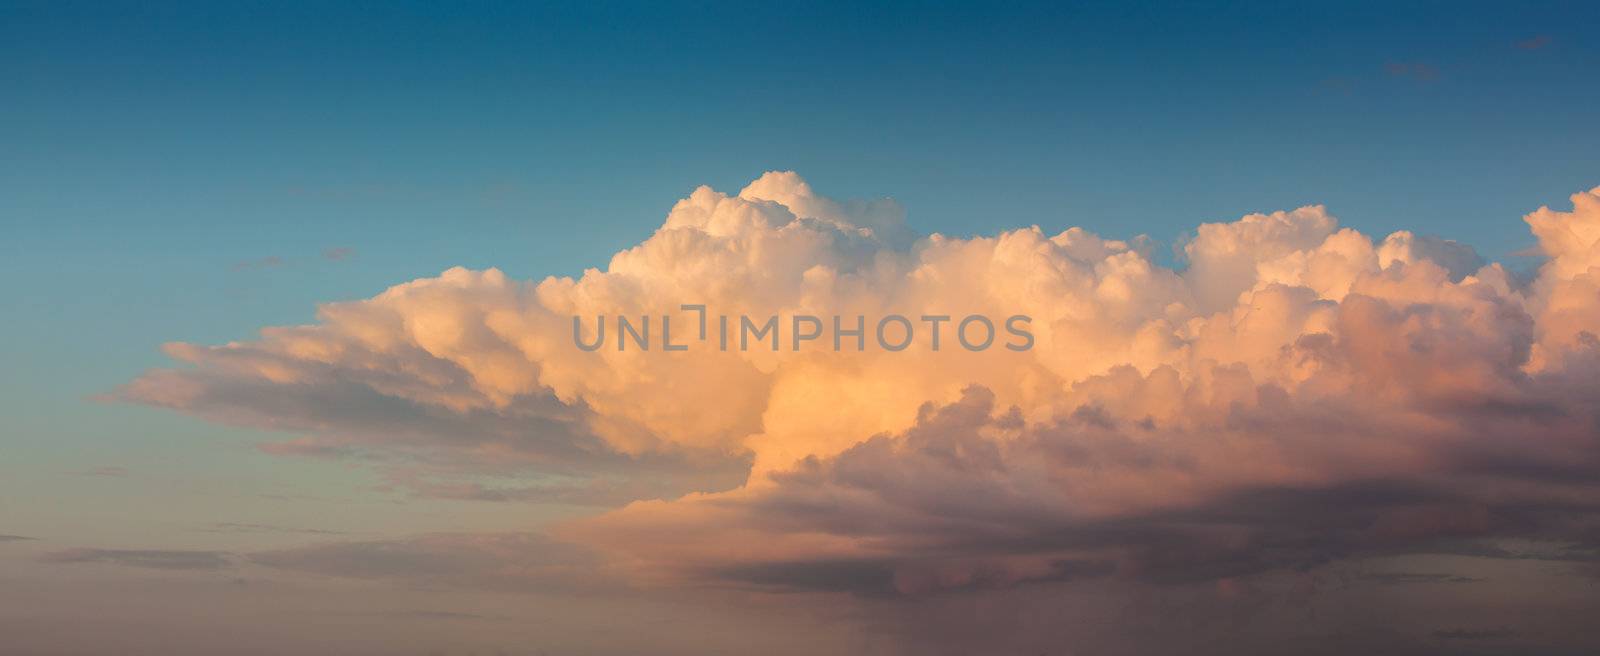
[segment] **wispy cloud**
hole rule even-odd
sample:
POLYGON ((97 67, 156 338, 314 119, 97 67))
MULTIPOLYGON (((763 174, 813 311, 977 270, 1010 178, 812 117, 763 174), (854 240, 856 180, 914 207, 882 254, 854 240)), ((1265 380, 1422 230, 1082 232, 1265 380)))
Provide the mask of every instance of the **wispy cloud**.
POLYGON ((1435 584, 1463 584, 1481 582, 1481 578, 1472 577, 1443 573, 1387 572, 1380 572, 1361 575, 1358 580, 1368 581, 1386 585, 1435 584))
POLYGON ((211 570, 227 568, 233 566, 227 553, 216 551, 75 548, 47 553, 40 560, 47 563, 68 564, 102 563, 137 568, 173 570, 211 570))
POLYGON ((277 569, 344 578, 388 580, 433 586, 497 589, 519 591, 594 590, 615 585, 607 579, 593 554, 584 548, 531 533, 510 534, 434 534, 384 540, 329 543, 249 554, 248 559, 254 564, 277 569))
POLYGON ((1518 48, 1524 50, 1538 50, 1547 47, 1553 43, 1553 39, 1547 35, 1538 35, 1516 42, 1514 45, 1518 48))
POLYGON ((1436 638, 1447 640, 1466 640, 1471 641, 1504 639, 1516 637, 1518 632, 1504 628, 1496 628, 1492 629, 1454 629, 1434 631, 1432 635, 1436 638))
POLYGON ((235 271, 240 271, 256 269, 264 269, 277 268, 282 266, 286 263, 280 256, 267 256, 257 259, 240 261, 233 264, 231 268, 235 271))
POLYGON ((130 473, 125 467, 119 466, 102 466, 70 473, 81 476, 106 477, 125 477, 130 473))
POLYGON ((444 621, 504 621, 510 619, 508 616, 433 610, 394 610, 387 611, 353 612, 317 613, 324 616, 329 615, 359 617, 372 617, 403 620, 444 621))
POLYGON ((1420 82, 1430 82, 1438 79, 1440 75, 1439 70, 1431 64, 1419 62, 1389 62, 1384 65, 1385 72, 1391 77, 1408 79, 1420 82))
POLYGON ((320 529, 289 527, 267 524, 230 522, 215 522, 202 529, 204 532, 245 534, 258 533, 277 533, 323 535, 332 535, 343 534, 343 531, 320 529))

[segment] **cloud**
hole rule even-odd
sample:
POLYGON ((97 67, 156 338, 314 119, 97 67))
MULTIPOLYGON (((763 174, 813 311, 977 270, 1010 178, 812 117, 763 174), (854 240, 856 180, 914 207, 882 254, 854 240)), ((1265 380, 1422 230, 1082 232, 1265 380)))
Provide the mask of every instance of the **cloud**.
MULTIPOLYGON (((1489 468, 1470 454, 1483 441, 1511 438, 1527 429, 1495 424, 1457 435, 1429 434, 1428 440, 1450 439, 1454 444, 1407 444, 1411 423, 1344 415, 1343 404, 1327 408, 1295 407, 1294 400, 1271 387, 1255 391, 1270 401, 1232 399, 1220 422, 1191 424, 1185 417, 1210 413, 1202 404, 1156 420, 1126 421, 1099 405, 1048 425, 1028 425, 1012 410, 997 412, 989 391, 974 387, 956 404, 926 407, 918 424, 903 434, 874 437, 830 459, 812 459, 740 493, 641 504, 571 526, 569 537, 625 553, 627 560, 686 576, 803 589, 837 585, 837 590, 871 594, 915 594, 1053 580, 1084 572, 1168 584, 1254 575, 1273 570, 1301 570, 1331 561, 1397 553, 1458 551, 1460 542, 1515 537, 1567 543, 1562 559, 1582 562, 1597 548, 1600 517, 1592 507, 1572 507, 1569 500, 1595 494, 1594 478, 1552 477, 1537 469, 1489 468)), ((1583 440, 1594 419, 1541 421, 1548 435, 1583 440)), ((1146 397, 1150 381, 1129 372, 1123 380, 1137 387, 1110 396, 1146 397)), ((1524 557, 1481 550, 1482 557, 1524 557)), ((1593 472, 1593 454, 1582 467, 1593 472)))
MULTIPOLYGON (((1154 263, 1148 238, 1110 239, 1075 228, 1051 235, 1035 226, 970 238, 914 234, 892 200, 840 202, 822 197, 794 173, 768 173, 734 195, 701 187, 675 205, 654 235, 579 276, 516 282, 497 270, 458 270, 398 285, 370 299, 322 305, 315 325, 266 328, 257 339, 215 346, 171 343, 165 350, 188 367, 148 371, 114 396, 236 425, 295 433, 263 451, 360 460, 412 494, 459 499, 585 503, 622 507, 561 526, 555 537, 599 550, 609 571, 636 581, 844 591, 870 597, 913 597, 1065 581, 1230 586, 1275 572, 1301 572, 1340 560, 1414 553, 1515 553, 1506 540, 1533 542, 1556 562, 1581 563, 1598 547, 1600 378, 1600 189, 1573 195, 1571 212, 1542 208, 1525 217, 1546 260, 1535 278, 1520 279, 1461 243, 1402 230, 1378 239, 1341 226, 1327 208, 1315 205, 1198 226, 1178 269, 1154 263), (1030 351, 933 349, 930 329, 915 333, 913 351, 717 349, 700 340, 687 352, 576 348, 572 318, 670 316, 683 339, 698 340, 684 302, 727 316, 1029 315, 1036 344, 1030 351)), ((432 571, 434 579, 497 580, 502 554, 555 549, 547 539, 460 537, 348 545, 259 556, 278 567, 373 577, 432 571)), ((1407 63, 1401 74, 1422 77, 1427 69, 1407 63)))
MULTIPOLYGON (((307 257, 294 257, 286 258, 281 256, 273 255, 254 259, 240 261, 233 264, 230 268, 235 271, 242 271, 262 269, 275 269, 295 264, 303 264, 307 261, 307 257)), ((357 254, 353 248, 347 247, 329 247, 320 251, 320 258, 325 261, 332 262, 338 262, 347 261, 354 258, 357 254)))
POLYGON ((593 555, 588 550, 530 533, 510 534, 436 534, 384 540, 330 543, 250 554, 247 559, 255 564, 281 570, 344 578, 400 581, 431 586, 480 588, 530 592, 596 590, 606 585, 593 555))
POLYGON ((250 534, 257 533, 281 533, 327 535, 343 534, 343 531, 288 527, 266 524, 230 522, 216 522, 203 529, 205 532, 250 534))
POLYGON ((424 610, 405 610, 403 611, 382 611, 337 613, 341 616, 370 617, 408 621, 420 620, 431 621, 506 621, 509 617, 448 611, 424 610))
POLYGON ((1344 76, 1332 76, 1321 79, 1313 93, 1322 94, 1333 94, 1343 96, 1351 96, 1355 90, 1358 82, 1355 78, 1344 76))
POLYGON ((1441 584, 1466 584, 1479 582, 1483 579, 1444 573, 1385 572, 1362 575, 1361 580, 1371 581, 1385 585, 1441 584))
POLYGON ((0 534, 0 543, 19 541, 31 541, 37 538, 15 535, 10 535, 0 534))
POLYGON ((1385 72, 1392 77, 1409 79, 1420 82, 1430 82, 1436 80, 1439 76, 1439 70, 1430 64, 1418 62, 1413 63, 1405 62, 1389 62, 1384 65, 1385 72))
MULTIPOLYGON (((584 482, 562 487, 562 496, 609 496, 612 488, 627 488, 645 496, 660 496, 677 490, 736 485, 745 464, 737 455, 673 451, 627 454, 609 448, 583 425, 596 419, 583 404, 565 404, 548 392, 512 397, 498 407, 470 407, 470 375, 455 365, 418 352, 407 352, 386 363, 373 354, 355 354, 351 363, 332 363, 300 358, 291 353, 273 352, 280 344, 238 345, 209 349, 171 344, 169 353, 207 365, 197 370, 153 371, 122 389, 118 395, 145 403, 185 410, 224 424, 312 433, 297 439, 260 445, 269 454, 367 459, 383 465, 396 482, 454 481, 536 472, 547 486, 578 477, 584 482), (412 462, 432 476, 421 476, 399 462, 412 462), (370 368, 358 363, 370 357, 370 368)), ((414 490, 425 493, 431 486, 415 485, 414 490)))
MULTIPOLYGON (((1589 381, 1596 375, 1594 273, 1600 215, 1592 192, 1575 196, 1573 213, 1542 209, 1527 218, 1550 261, 1534 283, 1524 286, 1459 243, 1398 232, 1379 242, 1342 228, 1319 206, 1203 226, 1185 250, 1191 266, 1181 273, 1146 269, 1149 282, 1112 298, 1145 312, 1119 327, 1114 312, 1097 312, 1064 344, 1059 335, 1082 325, 1042 308, 1040 359, 1061 387, 1032 397, 1008 380, 963 370, 973 384, 952 401, 926 403, 902 432, 856 430, 849 442, 810 441, 795 465, 761 470, 739 491, 643 503, 570 525, 568 537, 613 550, 654 577, 675 575, 807 588, 838 580, 841 589, 909 594, 1057 578, 1059 563, 1109 563, 1119 576, 1161 582, 1212 580, 1369 555, 1451 548, 1446 543, 1521 537, 1594 548, 1596 519, 1595 498, 1597 392, 1589 381), (1071 348, 1071 361, 1046 360, 1071 348)), ((785 414, 768 408, 766 430, 806 431, 822 421, 816 408, 785 414)), ((1107 296, 1061 293, 1059 307, 1107 296)), ((849 412, 848 403, 830 397, 830 413, 849 412)), ((949 373, 925 365, 929 379, 949 373)))
POLYGON ((1460 629, 1440 630, 1433 633, 1434 637, 1447 640, 1494 640, 1517 637, 1517 631, 1501 628, 1497 629, 1460 629))
POLYGON ((137 568, 172 570, 212 570, 232 567, 232 562, 226 552, 186 550, 140 550, 118 549, 75 548, 47 553, 40 558, 42 562, 64 564, 102 563, 137 568))
POLYGON ((1518 49, 1527 50, 1538 50, 1548 46, 1554 41, 1549 35, 1536 35, 1524 40, 1518 41, 1514 44, 1518 49))
POLYGON ((276 268, 284 265, 285 261, 280 256, 267 256, 257 259, 240 261, 233 264, 231 268, 235 271, 240 271, 254 269, 276 268))
POLYGON ((117 466, 102 466, 73 473, 82 476, 107 477, 126 477, 129 472, 125 467, 117 466))

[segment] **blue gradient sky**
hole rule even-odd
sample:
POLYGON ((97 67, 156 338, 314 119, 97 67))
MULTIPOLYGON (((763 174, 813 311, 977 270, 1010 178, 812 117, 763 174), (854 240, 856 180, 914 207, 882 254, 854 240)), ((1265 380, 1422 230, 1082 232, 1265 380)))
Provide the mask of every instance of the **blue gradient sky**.
POLYGON ((521 279, 575 273, 648 236, 673 202, 701 183, 731 190, 768 169, 795 169, 831 197, 896 197, 917 229, 970 235, 1033 222, 1053 231, 1076 224, 1113 237, 1146 233, 1169 246, 1195 223, 1322 202, 1347 225, 1378 235, 1403 227, 1464 240, 1495 260, 1533 244, 1518 216, 1597 183, 1600 43, 1584 32, 1600 21, 1594 3, 1481 6, 1470 3, 1303 4, 1293 8, 1013 6, 1001 11, 914 5, 859 9, 844 5, 471 5, 391 3, 360 9, 246 3, 0 3, 0 274, 9 282, 0 351, 8 509, 26 531, 52 519, 23 509, 34 499, 120 512, 61 473, 115 465, 143 475, 127 505, 193 497, 161 480, 208 480, 235 496, 270 492, 292 477, 297 488, 357 494, 349 472, 325 463, 275 464, 270 476, 242 430, 232 451, 216 444, 221 428, 153 409, 85 402, 165 360, 157 345, 176 340, 212 343, 248 337, 259 327, 309 321, 317 302, 358 297, 453 266, 498 267, 521 279), (324 250, 350 248, 355 256, 331 261, 324 250))

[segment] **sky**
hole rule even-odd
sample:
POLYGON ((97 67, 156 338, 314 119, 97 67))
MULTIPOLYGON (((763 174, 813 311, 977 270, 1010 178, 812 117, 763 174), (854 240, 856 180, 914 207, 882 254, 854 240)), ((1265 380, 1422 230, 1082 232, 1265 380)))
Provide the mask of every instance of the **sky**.
POLYGON ((102 653, 119 638, 148 653, 281 652, 291 639, 247 621, 261 612, 357 652, 524 653, 743 652, 827 634, 836 653, 967 649, 982 636, 1011 635, 1008 649, 1079 643, 1083 653, 1136 653, 1151 646, 1088 630, 1081 642, 1044 627, 1117 626, 1167 641, 1193 637, 1180 626, 1139 624, 1160 613, 1243 629, 1209 636, 1209 647, 1279 645, 1269 625, 1304 620, 1326 648, 1583 650, 1563 622, 1595 607, 1593 584, 1533 593, 1594 547, 1592 517, 1569 509, 1595 502, 1591 342, 1600 329, 1588 280, 1600 171, 1597 8, 1589 3, 1004 4, 896 3, 41 3, 0 1, 0 274, 7 282, 0 351, 0 579, 0 626, 28 653, 102 653), (557 318, 666 311, 692 297, 751 313, 1030 312, 1041 343, 1028 354, 672 358, 578 354, 557 318), (1249 508, 1250 539, 1314 545, 1277 561, 1256 550, 1211 558, 1162 551, 1172 535, 1141 524, 1116 540, 1118 522, 1197 522, 1222 508, 1249 508), (1285 526, 1285 508, 1321 518, 1339 495, 1413 502, 1346 501, 1367 528, 1416 522, 1434 529, 1371 543, 1285 526), (990 448, 1007 485, 992 490, 937 464, 947 448, 970 459, 990 448), (1021 465, 1066 453, 1103 459, 1100 485, 1021 465), (1379 611, 1450 602, 1459 621, 1416 617, 1399 629, 1379 611), (1333 443, 1266 448, 1263 436, 1304 432, 1333 443), (171 629, 175 617, 214 612, 216 629, 171 629), (1205 575, 1169 577, 1161 565, 1188 561, 1205 575), (1523 474, 1483 472, 1493 457, 1521 464, 1523 474), (497 582, 522 553, 534 573, 497 582), (1409 350, 1382 346, 1384 333, 1410 336, 1409 350), (917 480, 970 492, 967 505, 917 480), (1487 479, 1489 498, 1454 495, 1487 479), (1006 518, 974 528, 977 509, 1006 518))

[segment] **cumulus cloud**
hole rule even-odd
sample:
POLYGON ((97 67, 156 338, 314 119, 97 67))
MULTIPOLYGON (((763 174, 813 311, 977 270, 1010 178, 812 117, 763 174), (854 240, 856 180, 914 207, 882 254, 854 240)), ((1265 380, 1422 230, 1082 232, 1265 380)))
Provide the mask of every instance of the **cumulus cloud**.
POLYGON ((1523 282, 1458 242, 1401 231, 1378 239, 1341 226, 1325 207, 1311 206, 1199 226, 1178 269, 1153 262, 1148 238, 1108 239, 1075 227, 1052 235, 1035 226, 967 239, 913 233, 895 202, 827 200, 793 173, 768 173, 734 195, 702 187, 677 203, 653 236, 577 277, 515 282, 500 272, 458 269, 396 286, 371 299, 322 305, 316 325, 264 329, 260 338, 217 346, 169 344, 166 352, 191 366, 147 372, 115 395, 232 424, 297 433, 266 452, 364 459, 416 494, 467 499, 584 502, 627 506, 563 526, 560 536, 601 550, 610 567, 640 580, 708 580, 892 595, 1110 577, 1155 582, 1217 580, 1367 554, 1498 549, 1507 536, 1561 545, 1573 563, 1594 552, 1600 464, 1600 189, 1574 195, 1572 212, 1543 208, 1525 217, 1547 260, 1534 280, 1523 282), (695 318, 680 303, 731 316, 1029 315, 1036 344, 1030 351, 933 349, 928 330, 915 334, 916 351, 808 349, 579 350, 573 342, 573 317, 670 316, 692 341, 695 318))

